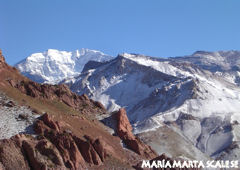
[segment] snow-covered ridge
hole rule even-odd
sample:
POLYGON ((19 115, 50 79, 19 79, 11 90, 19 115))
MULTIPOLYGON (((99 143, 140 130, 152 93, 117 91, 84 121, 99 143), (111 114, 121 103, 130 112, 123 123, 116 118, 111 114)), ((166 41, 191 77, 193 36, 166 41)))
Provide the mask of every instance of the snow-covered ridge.
MULTIPOLYGON (((71 89, 79 94, 86 93, 93 99, 102 102, 109 111, 114 111, 121 107, 125 107, 128 113, 128 116, 134 128, 134 133, 139 134, 146 134, 150 131, 157 131, 162 127, 166 125, 203 152, 215 158, 222 156, 226 159, 233 156, 225 153, 225 149, 231 146, 236 141, 235 137, 239 124, 233 125, 236 122, 240 122, 240 88, 236 82, 234 76, 238 76, 238 71, 234 71, 231 67, 234 67, 240 57, 236 52, 232 53, 224 53, 216 52, 212 54, 208 52, 199 52, 189 56, 175 58, 161 59, 141 55, 131 54, 121 54, 116 58, 91 70, 81 74, 72 80, 71 89), (215 71, 215 68, 224 66, 223 62, 230 67, 215 71), (216 140, 220 140, 217 145, 214 144, 216 140), (234 64, 233 60, 237 61, 234 64)), ((240 158, 240 153, 235 156, 240 158)))
POLYGON ((220 71, 235 70, 240 68, 240 51, 235 51, 231 50, 233 51, 222 51, 212 52, 198 51, 193 54, 188 56, 178 57, 174 58, 176 57, 170 58, 175 61, 185 62, 189 62, 197 65, 205 69, 212 71, 220 71))
POLYGON ((125 53, 121 54, 123 57, 131 60, 141 65, 142 65, 153 68, 154 69, 163 73, 174 76, 183 77, 192 76, 189 73, 179 69, 171 65, 168 60, 163 61, 159 61, 153 58, 152 58, 145 56, 141 55, 137 55, 125 53))
POLYGON ((23 74, 33 80, 40 83, 46 83, 55 84, 64 79, 64 78, 73 77, 79 74, 82 70, 85 64, 90 60, 103 62, 112 59, 112 57, 103 53, 99 51, 86 49, 76 50, 71 52, 65 51, 61 51, 53 49, 50 49, 42 53, 35 53, 31 55, 22 61, 16 64, 15 67, 23 74))

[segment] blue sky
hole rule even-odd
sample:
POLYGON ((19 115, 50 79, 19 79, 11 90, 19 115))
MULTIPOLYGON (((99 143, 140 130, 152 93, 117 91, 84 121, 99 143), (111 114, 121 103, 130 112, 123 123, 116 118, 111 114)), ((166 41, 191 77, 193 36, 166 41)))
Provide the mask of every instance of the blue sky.
POLYGON ((240 40, 240 0, 145 0, 0 0, 0 48, 2 49, 7 61, 12 65, 28 56, 32 53, 45 51, 50 48, 69 51, 82 48, 95 49, 114 56, 123 52, 144 54, 152 56, 158 56, 163 57, 187 55, 199 50, 213 51, 222 50, 239 50, 240 40))

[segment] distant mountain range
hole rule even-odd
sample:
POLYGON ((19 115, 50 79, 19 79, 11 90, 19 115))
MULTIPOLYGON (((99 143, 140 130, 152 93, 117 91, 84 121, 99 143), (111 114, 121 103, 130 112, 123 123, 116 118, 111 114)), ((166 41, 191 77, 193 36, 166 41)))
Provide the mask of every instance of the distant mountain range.
POLYGON ((80 94, 87 94, 91 98, 101 102, 108 110, 109 114, 99 117, 107 126, 112 127, 114 122, 111 117, 111 112, 116 111, 123 106, 127 111, 128 117, 134 129, 134 133, 152 147, 158 154, 165 153, 173 157, 182 157, 198 159, 209 159, 209 157, 228 160, 240 158, 240 132, 240 51, 227 51, 211 52, 199 51, 189 56, 166 58, 155 58, 147 56, 134 54, 121 54, 114 58, 105 54, 91 50, 84 50, 77 55, 77 52, 62 52, 55 50, 50 50, 46 52, 34 54, 15 66, 25 75, 31 79, 40 83, 45 82, 53 84, 60 83, 67 84, 73 92, 80 94), (177 144, 171 141, 176 141, 181 145, 180 149, 177 144))

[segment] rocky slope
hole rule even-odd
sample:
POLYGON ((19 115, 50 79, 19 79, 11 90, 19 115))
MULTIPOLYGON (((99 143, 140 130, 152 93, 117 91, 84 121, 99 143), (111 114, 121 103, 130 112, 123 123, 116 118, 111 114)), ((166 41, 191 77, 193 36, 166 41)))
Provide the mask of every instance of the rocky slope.
POLYGON ((7 96, 0 92, 0 118, 1 116, 0 125, 0 139, 5 139, 20 133, 22 133, 26 131, 31 134, 33 133, 32 125, 34 121, 38 116, 29 108, 25 106, 20 106, 16 104, 9 98, 7 96))
POLYGON ((31 55, 22 61, 15 65, 16 68, 21 71, 22 74, 39 83, 47 83, 54 84, 68 77, 72 77, 78 75, 82 70, 84 66, 87 62, 91 60, 96 61, 102 61, 100 62, 106 61, 112 59, 112 56, 106 55, 99 51, 86 49, 77 50, 72 52, 62 51, 50 49, 42 53, 35 53, 31 55))
POLYGON ((47 114, 43 114, 36 122, 34 126, 37 136, 35 137, 26 134, 24 135, 17 135, 8 140, 1 140, 0 142, 1 144, 0 161, 3 167, 7 169, 13 169, 17 167, 21 169, 86 169, 90 167, 94 169, 98 167, 100 168, 104 166, 104 162, 110 158, 114 160, 114 159, 121 160, 120 166, 130 167, 127 163, 126 157, 123 153, 125 152, 114 145, 114 142, 109 143, 109 140, 103 136, 95 136, 83 135, 75 134, 69 129, 69 125, 63 122, 54 121, 52 117, 47 114))
POLYGON ((70 90, 66 85, 61 85, 55 86, 57 85, 39 84, 32 81, 17 81, 17 82, 11 79, 7 80, 11 86, 17 89, 24 94, 36 98, 51 100, 56 100, 62 102, 67 105, 76 110, 83 111, 84 106, 85 108, 86 106, 89 112, 95 112, 92 110, 97 109, 98 114, 104 114, 106 111, 105 107, 99 102, 93 100, 88 98, 88 96, 84 94, 81 96, 79 96, 72 92, 70 90))

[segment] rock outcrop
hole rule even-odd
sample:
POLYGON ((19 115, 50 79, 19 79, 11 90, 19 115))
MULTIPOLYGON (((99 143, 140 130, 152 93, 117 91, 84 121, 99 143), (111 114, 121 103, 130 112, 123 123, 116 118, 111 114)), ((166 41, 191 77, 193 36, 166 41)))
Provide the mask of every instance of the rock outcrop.
POLYGON ((86 135, 82 136, 77 135, 65 129, 64 123, 59 123, 58 121, 54 121, 52 117, 46 113, 39 118, 36 122, 34 126, 35 131, 37 135, 36 137, 31 136, 26 134, 17 135, 9 139, 0 140, 0 164, 3 168, 1 169, 15 169, 17 166, 20 169, 33 169, 37 170, 52 169, 71 169, 76 170, 83 169, 87 169, 90 167, 95 167, 104 165, 104 162, 109 158, 118 158, 118 151, 113 147, 102 137, 95 137, 86 135))
POLYGON ((23 169, 30 170, 30 166, 29 168, 28 163, 26 156, 22 152, 22 148, 19 143, 20 143, 17 137, 13 137, 12 139, 8 139, 0 140, 0 169, 15 169, 17 166, 19 169, 23 169))
POLYGON ((127 114, 124 108, 122 108, 116 113, 117 123, 118 121, 117 126, 117 132, 118 134, 121 139, 130 138, 134 138, 134 135, 132 133, 132 127, 128 119, 127 114))
POLYGON ((74 140, 83 157, 86 162, 91 164, 100 165, 102 164, 102 161, 99 154, 96 151, 93 146, 89 141, 84 138, 82 139, 78 137, 74 136, 74 140))
POLYGON ((3 57, 1 49, 0 50, 0 63, 5 63, 5 58, 3 57))
POLYGON ((2 52, 0 48, 0 69, 6 67, 7 64, 6 64, 4 56, 3 57, 2 52))
POLYGON ((86 135, 81 137, 77 136, 76 135, 61 129, 60 123, 56 121, 54 122, 48 114, 44 114, 36 123, 35 127, 35 131, 46 138, 53 143, 60 152, 66 167, 75 169, 79 169, 79 167, 86 167, 86 164, 95 165, 100 165, 103 163, 107 156, 114 154, 114 150, 110 146, 106 145, 105 139, 98 138, 94 139, 91 137, 86 135))
POLYGON ((157 154, 152 150, 150 146, 147 145, 140 141, 140 139, 133 135, 132 131, 132 127, 128 119, 126 112, 124 108, 121 108, 116 114, 117 123, 117 127, 116 130, 118 135, 123 141, 127 146, 127 147, 135 152, 140 155, 144 157, 144 158, 151 159, 157 156, 157 154))
POLYGON ((52 169, 65 169, 65 167, 61 156, 60 153, 54 145, 45 138, 40 138, 36 139, 31 136, 27 135, 17 135, 9 139, 1 140, 0 143, 0 162, 2 165, 3 169, 26 169, 26 170, 30 169, 41 170, 49 168, 52 169))
POLYGON ((51 168, 56 169, 65 169, 64 163, 60 154, 59 150, 50 142, 46 139, 45 138, 39 139, 37 140, 31 137, 28 137, 31 139, 23 140, 22 143, 22 149, 24 152, 28 160, 28 162, 31 168, 38 170, 47 169, 51 167, 51 168))
POLYGON ((107 111, 101 103, 88 98, 88 96, 84 94, 81 96, 79 96, 71 91, 65 84, 58 85, 38 84, 38 83, 31 81, 24 81, 26 80, 20 81, 15 81, 11 79, 8 81, 11 86, 18 89, 18 90, 27 95, 32 97, 37 98, 52 100, 56 99, 73 108, 77 110, 88 110, 90 114, 91 113, 93 109, 98 109, 99 113, 103 113, 107 111))

